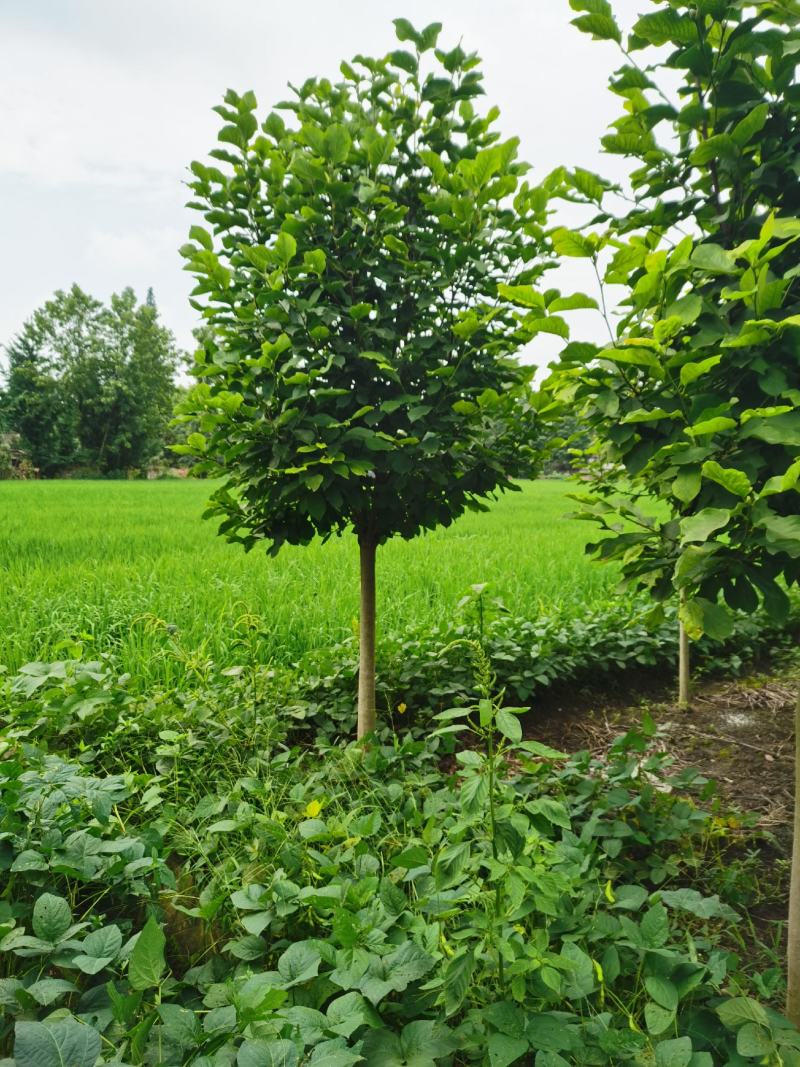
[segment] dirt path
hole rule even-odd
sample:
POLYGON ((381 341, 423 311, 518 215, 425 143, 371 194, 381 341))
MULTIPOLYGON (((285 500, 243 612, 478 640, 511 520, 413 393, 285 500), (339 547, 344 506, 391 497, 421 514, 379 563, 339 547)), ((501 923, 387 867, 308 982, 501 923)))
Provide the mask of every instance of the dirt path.
POLYGON ((598 754, 606 751, 615 738, 627 730, 641 726, 645 712, 657 723, 656 745, 672 755, 678 769, 691 766, 718 783, 720 796, 734 808, 758 813, 760 826, 771 831, 784 844, 790 830, 793 789, 794 759, 793 713, 799 679, 791 673, 778 676, 757 676, 732 682, 707 682, 698 686, 691 711, 680 711, 670 699, 669 689, 656 687, 634 702, 620 699, 592 711, 585 693, 563 695, 540 712, 532 711, 525 720, 525 734, 567 751, 586 749, 598 754))

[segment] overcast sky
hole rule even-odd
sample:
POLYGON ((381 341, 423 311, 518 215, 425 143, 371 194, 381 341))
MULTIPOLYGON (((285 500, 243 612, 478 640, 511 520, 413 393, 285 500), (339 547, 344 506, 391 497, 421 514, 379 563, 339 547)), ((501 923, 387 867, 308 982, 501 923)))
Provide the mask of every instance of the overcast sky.
MULTIPOLYGON (((621 61, 614 45, 592 41, 571 27, 568 0, 393 0, 226 0, 0 0, 0 345, 10 339, 34 309, 58 289, 77 283, 100 299, 129 284, 143 297, 152 285, 164 320, 184 347, 191 347, 195 314, 186 301, 190 283, 177 252, 193 219, 185 208, 187 165, 213 148, 220 120, 211 110, 228 87, 255 90, 263 114, 287 94, 287 81, 298 83, 312 75, 336 76, 340 60, 358 53, 381 55, 395 46, 391 19, 402 14, 419 27, 437 19, 445 25, 439 42, 447 48, 459 41, 482 56, 487 104, 499 105, 501 134, 521 137, 521 154, 541 177, 558 164, 580 165, 612 177, 620 176, 620 161, 599 152, 599 139, 621 108, 605 87, 607 76, 621 61)), ((620 21, 626 29, 648 5, 647 0, 614 0, 620 21)), ((539 363, 553 355, 556 338, 544 338, 532 356, 539 363)), ((575 263, 564 285, 591 285, 575 263)), ((600 327, 586 321, 584 333, 597 335, 600 327)))

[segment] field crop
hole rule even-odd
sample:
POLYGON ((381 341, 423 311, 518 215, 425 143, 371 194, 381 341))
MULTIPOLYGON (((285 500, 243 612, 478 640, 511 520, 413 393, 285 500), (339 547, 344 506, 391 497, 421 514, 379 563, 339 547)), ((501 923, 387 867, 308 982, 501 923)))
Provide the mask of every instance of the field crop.
MULTIPOLYGON (((13 669, 30 660, 64 657, 64 639, 81 641, 85 652, 113 650, 139 685, 167 679, 175 668, 162 653, 171 635, 157 620, 177 629, 173 636, 185 649, 203 653, 220 664, 235 661, 236 621, 246 612, 259 616, 260 661, 288 664, 351 633, 357 614, 358 580, 356 542, 352 536, 297 548, 286 548, 274 559, 259 549, 247 554, 217 536, 214 521, 199 521, 212 486, 201 482, 50 482, 0 482, 0 662, 13 669)), ((487 514, 467 514, 452 526, 407 542, 396 540, 379 549, 379 626, 388 633, 413 623, 423 628, 446 621, 471 583, 488 582, 491 595, 500 597, 514 614, 531 618, 544 614, 580 614, 603 599, 615 579, 613 571, 589 562, 582 548, 594 529, 563 517, 570 509, 568 482, 538 481, 500 499, 487 514)))

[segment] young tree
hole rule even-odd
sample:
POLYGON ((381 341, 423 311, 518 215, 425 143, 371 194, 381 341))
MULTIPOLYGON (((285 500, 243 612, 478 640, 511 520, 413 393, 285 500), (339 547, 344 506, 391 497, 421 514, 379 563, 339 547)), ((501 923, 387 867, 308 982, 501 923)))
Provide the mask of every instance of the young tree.
MULTIPOLYGON (((646 588, 660 601, 679 590, 681 620, 687 636, 726 636, 731 624, 727 608, 753 612, 761 602, 773 617, 784 618, 790 605, 785 589, 800 580, 800 521, 797 492, 800 485, 800 315, 797 279, 800 274, 800 188, 795 169, 800 148, 799 91, 796 76, 800 7, 794 2, 741 4, 731 0, 675 0, 637 21, 611 88, 626 101, 626 113, 603 142, 607 149, 633 158, 639 166, 631 174, 634 206, 617 215, 603 209, 609 185, 584 173, 564 174, 565 195, 594 205, 602 232, 557 232, 555 247, 599 262, 605 248, 614 250, 604 280, 626 286, 625 314, 608 347, 569 345, 552 383, 562 402, 575 403, 594 432, 606 467, 594 497, 584 498, 584 516, 596 519, 608 534, 594 549, 600 559, 617 559, 629 584, 646 588), (684 79, 673 100, 654 80, 660 70, 680 71, 684 79), (661 502, 661 518, 634 506, 643 500, 661 502), (619 504, 620 474, 631 501, 619 504), (657 142, 654 130, 662 123, 668 135, 657 142), (648 66, 634 57, 644 50, 652 61, 648 66), (682 223, 697 233, 682 236, 682 223)), ((795 850, 791 912, 788 1015, 800 1024, 800 850, 795 850)), ((579 29, 622 46, 622 35, 605 0, 571 0, 579 29)), ((800 843, 800 787, 794 837, 800 843)))
POLYGON ((532 286, 544 269, 541 253, 547 194, 525 183, 515 140, 501 141, 493 128, 497 110, 481 116, 472 103, 482 91, 477 56, 436 49, 439 23, 418 32, 405 19, 394 21, 400 41, 409 45, 377 60, 359 56, 341 66, 342 80, 308 79, 279 110, 290 113, 290 125, 275 111, 259 125, 254 94, 228 92, 220 108, 223 147, 211 153, 224 168, 193 163, 193 206, 203 213, 210 230, 195 226, 183 252, 198 281, 194 298, 210 327, 194 370, 201 380, 181 409, 184 418, 200 417, 203 434, 190 435, 187 447, 227 478, 212 498, 211 513, 224 517, 219 532, 249 548, 264 539, 274 555, 284 543, 301 544, 352 529, 359 543, 361 580, 358 734, 363 736, 375 726, 375 557, 378 546, 395 535, 407 538, 452 520, 496 490, 513 488, 507 468, 511 433, 523 450, 526 432, 515 418, 515 405, 529 375, 511 356, 541 329, 565 333, 555 292, 541 297, 532 286))

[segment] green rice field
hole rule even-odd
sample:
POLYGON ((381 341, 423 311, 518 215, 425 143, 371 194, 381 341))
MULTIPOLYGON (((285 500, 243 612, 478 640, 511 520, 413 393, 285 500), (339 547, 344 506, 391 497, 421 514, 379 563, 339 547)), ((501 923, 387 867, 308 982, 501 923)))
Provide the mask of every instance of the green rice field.
MULTIPOLYGON (((298 548, 286 548, 274 559, 257 549, 248 554, 217 536, 215 522, 200 519, 211 486, 199 481, 117 482, 0 482, 0 663, 12 670, 33 659, 67 658, 71 642, 80 641, 85 653, 114 650, 140 685, 168 677, 174 669, 174 648, 224 664, 237 662, 237 621, 246 613, 257 616, 261 661, 288 664, 351 633, 357 616, 358 577, 356 544, 352 536, 298 548)), ((582 549, 594 528, 563 517, 570 509, 568 482, 538 481, 500 499, 487 514, 469 513, 448 529, 440 529, 409 542, 393 541, 378 551, 379 626, 386 631, 434 624, 448 618, 472 583, 484 582, 515 614, 581 613, 603 598, 615 579, 612 571, 587 561, 582 549)))

